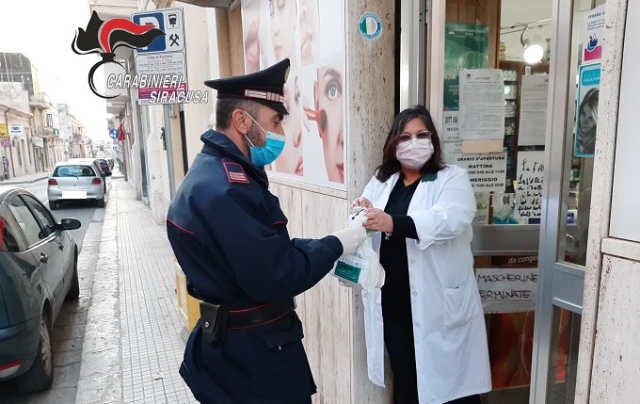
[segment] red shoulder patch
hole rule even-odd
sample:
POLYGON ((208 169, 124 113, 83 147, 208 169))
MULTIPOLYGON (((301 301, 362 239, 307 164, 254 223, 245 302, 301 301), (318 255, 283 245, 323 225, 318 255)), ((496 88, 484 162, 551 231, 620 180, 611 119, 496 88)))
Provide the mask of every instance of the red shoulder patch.
POLYGON ((229 184, 235 183, 250 184, 248 177, 243 168, 239 163, 227 161, 223 161, 223 166, 226 172, 228 178, 229 184))

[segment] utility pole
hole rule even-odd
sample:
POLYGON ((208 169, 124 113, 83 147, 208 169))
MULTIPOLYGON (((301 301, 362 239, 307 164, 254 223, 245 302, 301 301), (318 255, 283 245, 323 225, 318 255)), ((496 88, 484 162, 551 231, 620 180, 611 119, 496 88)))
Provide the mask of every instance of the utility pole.
POLYGON ((172 145, 171 132, 170 122, 171 114, 171 110, 175 106, 172 104, 163 104, 165 132, 164 134, 165 138, 164 138, 166 146, 168 169, 169 183, 170 195, 170 199, 173 200, 176 191, 175 186, 175 176, 172 145))

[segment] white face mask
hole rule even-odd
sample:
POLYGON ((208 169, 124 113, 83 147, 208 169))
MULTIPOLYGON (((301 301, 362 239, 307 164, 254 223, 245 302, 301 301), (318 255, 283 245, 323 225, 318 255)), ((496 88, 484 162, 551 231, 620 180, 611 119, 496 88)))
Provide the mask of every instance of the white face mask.
POLYGON ((430 160, 434 152, 434 148, 430 139, 421 139, 413 138, 409 141, 403 142, 397 145, 396 152, 396 157, 402 166, 410 169, 419 170, 424 164, 430 160))

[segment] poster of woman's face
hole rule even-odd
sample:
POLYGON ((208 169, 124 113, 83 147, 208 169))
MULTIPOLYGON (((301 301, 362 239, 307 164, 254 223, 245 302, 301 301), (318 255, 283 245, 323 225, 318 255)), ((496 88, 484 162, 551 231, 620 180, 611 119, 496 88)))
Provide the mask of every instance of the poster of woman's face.
POLYGON ((314 95, 316 111, 316 122, 320 136, 322 140, 325 164, 329 182, 344 183, 344 104, 343 100, 344 86, 344 77, 343 66, 341 62, 334 62, 317 69, 317 77, 314 87, 314 95))
POLYGON ((245 73, 253 73, 258 71, 261 69, 260 62, 261 51, 260 30, 260 0, 254 0, 247 2, 243 2, 243 7, 242 11, 243 15, 243 28, 245 63, 245 73))
POLYGON ((274 56, 274 64, 286 58, 291 59, 291 69, 294 70, 298 67, 297 59, 298 60, 297 54, 298 50, 296 33, 297 31, 298 20, 297 16, 298 7, 297 0, 268 0, 269 9, 271 42, 274 56))
POLYGON ((285 106, 289 112, 283 122, 286 140, 283 152, 271 166, 271 175, 307 183, 344 189, 345 163, 345 89, 344 0, 252 0, 242 1, 242 10, 246 73, 256 72, 288 57, 291 61, 291 68, 288 80, 283 89, 285 106))
POLYGON ((600 74, 600 64, 581 66, 579 78, 578 99, 576 118, 576 127, 574 153, 576 157, 593 157, 595 152, 598 114, 600 74))

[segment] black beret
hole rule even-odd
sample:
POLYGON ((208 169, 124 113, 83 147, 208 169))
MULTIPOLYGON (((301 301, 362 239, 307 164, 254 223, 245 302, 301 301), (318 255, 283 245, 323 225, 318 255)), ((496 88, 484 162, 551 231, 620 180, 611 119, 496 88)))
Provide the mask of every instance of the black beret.
POLYGON ((217 98, 241 98, 257 102, 267 106, 285 115, 289 115, 284 105, 284 97, 283 88, 289 74, 290 66, 290 60, 287 58, 273 65, 266 69, 251 74, 205 81, 204 83, 209 87, 217 90, 217 98))

